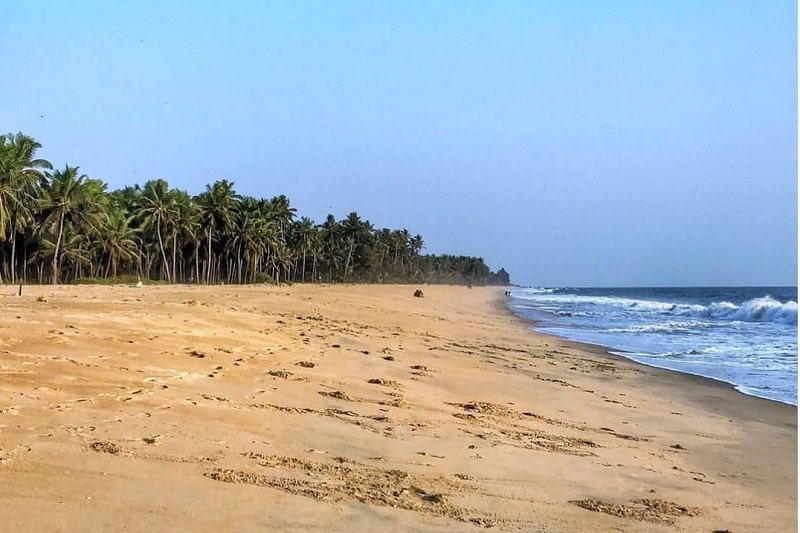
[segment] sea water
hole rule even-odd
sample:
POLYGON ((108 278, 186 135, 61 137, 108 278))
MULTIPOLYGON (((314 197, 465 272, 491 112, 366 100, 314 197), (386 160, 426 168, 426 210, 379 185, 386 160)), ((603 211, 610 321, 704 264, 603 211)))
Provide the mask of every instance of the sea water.
POLYGON ((708 377, 727 382, 743 393, 797 405, 797 287, 715 287, 711 288, 524 288, 511 290, 508 307, 520 316, 535 321, 535 330, 573 340, 606 346, 614 353, 644 364, 708 377))

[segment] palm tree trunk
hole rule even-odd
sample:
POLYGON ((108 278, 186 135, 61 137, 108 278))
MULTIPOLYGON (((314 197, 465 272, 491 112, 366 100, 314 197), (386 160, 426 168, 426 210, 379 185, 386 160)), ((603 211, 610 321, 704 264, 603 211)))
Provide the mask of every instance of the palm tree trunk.
POLYGON ((166 256, 162 238, 161 234, 160 225, 161 218, 160 215, 157 218, 157 232, 159 244, 160 249, 163 261, 161 270, 162 272, 166 271, 167 277, 167 281, 171 283, 171 278, 169 270, 168 262, 166 256))
POLYGON ((10 279, 11 283, 16 283, 16 231, 14 230, 12 224, 12 229, 10 238, 11 248, 11 264, 10 279))
POLYGON ((211 227, 209 226, 207 234, 207 257, 206 270, 207 268, 206 277, 206 284, 210 284, 212 267, 211 246, 211 227))
POLYGON ((172 265, 172 279, 173 283, 177 283, 177 230, 173 234, 173 242, 172 265))
POLYGON ((63 211, 60 218, 59 227, 59 231, 54 251, 53 259, 51 265, 52 270, 51 273, 51 282, 58 285, 58 267, 59 251, 63 233, 64 218, 65 216, 63 211))
POLYGON ((312 282, 316 283, 317 279, 316 270, 317 259, 316 252, 313 256, 312 261, 312 282))
POLYGON ((346 281, 348 273, 349 266, 351 259, 354 246, 355 239, 351 239, 350 246, 345 266, 343 281, 346 281))
POLYGON ((240 245, 237 250, 237 267, 238 273, 237 271, 238 283, 242 285, 242 274, 243 264, 241 254, 241 245, 240 245))
POLYGON ((22 281, 26 283, 27 281, 28 264, 27 255, 27 234, 24 234, 22 250, 23 268, 22 273, 22 281))

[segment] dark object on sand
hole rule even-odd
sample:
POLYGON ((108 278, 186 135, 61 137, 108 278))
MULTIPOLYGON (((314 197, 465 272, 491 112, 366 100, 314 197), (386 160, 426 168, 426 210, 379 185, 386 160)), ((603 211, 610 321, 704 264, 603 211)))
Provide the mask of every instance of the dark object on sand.
POLYGON ((421 289, 417 289, 412 296, 421 298, 424 297, 424 294, 422 290, 421 289))
POLYGON ((22 296, 22 291, 23 291, 22 287, 23 287, 22 283, 20 283, 18 292, 18 296, 22 296))

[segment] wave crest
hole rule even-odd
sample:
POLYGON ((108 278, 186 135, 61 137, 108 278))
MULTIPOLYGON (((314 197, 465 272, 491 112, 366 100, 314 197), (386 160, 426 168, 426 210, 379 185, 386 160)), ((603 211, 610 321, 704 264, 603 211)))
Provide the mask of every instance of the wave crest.
POLYGON ((713 303, 708 306, 691 306, 690 313, 696 316, 729 320, 737 320, 749 322, 773 322, 793 325, 797 325, 797 302, 789 301, 783 303, 769 296, 765 296, 746 301, 739 305, 728 302, 713 303))
POLYGON ((513 294, 516 299, 535 302, 537 308, 551 312, 556 311, 569 312, 573 317, 578 312, 594 314, 603 314, 621 309, 627 312, 672 316, 750 322, 770 322, 791 325, 797 325, 797 302, 791 300, 783 302, 769 296, 764 296, 747 300, 738 305, 727 301, 710 303, 706 305, 670 302, 611 296, 594 296, 554 292, 561 289, 551 289, 539 288, 534 290, 529 289, 513 294))

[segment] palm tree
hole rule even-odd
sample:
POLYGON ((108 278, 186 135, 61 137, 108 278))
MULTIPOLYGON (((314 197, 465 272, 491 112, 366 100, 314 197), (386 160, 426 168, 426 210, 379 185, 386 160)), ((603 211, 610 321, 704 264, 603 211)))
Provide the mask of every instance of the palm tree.
POLYGON ((110 206, 109 197, 106 191, 107 185, 100 179, 87 179, 83 188, 83 204, 77 216, 73 217, 73 223, 76 230, 81 236, 81 248, 86 251, 88 261, 77 263, 77 273, 82 276, 84 263, 88 266, 89 272, 93 272, 93 256, 90 252, 93 248, 97 249, 96 243, 101 240, 101 229, 110 206))
POLYGON ((340 255, 339 252, 340 246, 339 233, 340 225, 335 219, 334 215, 328 214, 325 222, 321 225, 320 229, 322 237, 323 259, 327 264, 328 274, 328 282, 332 282, 332 272, 335 266, 338 275, 339 259, 340 255))
MULTIPOLYGON (((180 250, 185 250, 186 244, 191 244, 195 251, 195 257, 197 258, 199 245, 199 241, 196 231, 198 227, 197 214, 197 209, 191 198, 187 192, 182 190, 172 190, 172 196, 175 213, 170 225, 172 236, 172 278, 174 282, 178 280, 177 271, 177 255, 180 250)), ((182 267, 182 273, 181 277, 185 279, 185 271, 182 267)), ((181 254, 181 262, 184 262, 183 254, 181 254)))
POLYGON ((308 243, 308 250, 311 254, 312 258, 312 281, 317 282, 317 262, 323 250, 323 238, 322 231, 317 227, 313 227, 308 243))
POLYGON ((245 281, 245 265, 250 274, 247 278, 254 280, 258 269, 258 265, 266 253, 267 249, 274 244, 273 237, 274 233, 269 220, 262 216, 258 200, 251 197, 243 197, 238 204, 238 209, 235 215, 235 221, 230 238, 227 244, 230 251, 235 254, 236 259, 235 264, 236 275, 239 284, 245 281))
POLYGON ((354 253, 358 250, 357 257, 359 264, 363 263, 363 257, 365 254, 362 249, 367 247, 371 244, 372 230, 371 224, 367 221, 362 221, 359 215, 355 212, 351 212, 341 224, 342 232, 342 236, 348 247, 347 257, 345 262, 344 279, 348 276, 350 266, 354 261, 354 253))
MULTIPOLYGON (((55 242, 52 240, 53 235, 49 235, 43 238, 33 259, 41 262, 56 259, 58 263, 58 273, 61 274, 61 269, 66 265, 72 266, 74 273, 77 273, 79 267, 89 262, 89 253, 86 247, 86 237, 75 231, 71 222, 66 222, 59 239, 55 242)), ((66 272, 70 271, 67 267, 66 272)))
POLYGON ((296 209, 291 207, 289 199, 284 195, 279 195, 269 200, 268 207, 270 220, 275 224, 280 238, 282 242, 286 243, 286 231, 296 215, 296 209))
POLYGON ((418 234, 410 239, 409 244, 411 250, 412 258, 410 262, 410 267, 411 271, 409 273, 412 277, 417 274, 416 270, 418 270, 418 261, 419 255, 421 251, 424 247, 424 243, 423 239, 421 235, 418 234))
POLYGON ((161 273, 166 272, 167 281, 171 282, 172 278, 165 251, 162 234, 162 227, 172 222, 177 214, 177 208, 175 207, 174 196, 169 190, 167 182, 162 179, 155 179, 145 183, 142 194, 140 211, 143 221, 143 229, 155 228, 162 260, 161 273))
POLYGON ((25 226, 29 223, 38 203, 38 186, 43 177, 42 169, 52 169, 52 165, 47 160, 34 158, 41 145, 34 138, 20 133, 0 136, 0 240, 8 240, 11 246, 10 269, 11 282, 16 282, 16 236, 18 232, 24 232, 25 226))
POLYGON ((80 224, 90 227, 95 227, 96 218, 98 210, 97 200, 97 193, 102 193, 103 186, 99 185, 97 181, 91 180, 85 175, 78 175, 79 168, 66 165, 63 171, 57 170, 52 173, 47 173, 43 184, 44 200, 44 208, 47 213, 45 224, 49 226, 56 237, 53 247, 51 267, 51 282, 57 284, 59 280, 59 263, 62 240, 64 234, 65 222, 70 221, 75 225, 80 224))
POLYGON ((280 242, 275 248, 270 259, 274 269, 275 280, 276 284, 280 286, 281 282, 281 273, 283 272, 285 278, 287 278, 293 261, 291 250, 280 242))
POLYGON ((130 226, 133 216, 128 216, 125 211, 116 207, 106 214, 106 222, 101 233, 103 250, 108 256, 108 265, 106 269, 106 277, 116 278, 119 261, 131 261, 139 256, 139 251, 136 242, 138 231, 130 226))
POLYGON ((306 267, 306 258, 311 246, 315 230, 313 222, 309 217, 302 217, 294 226, 294 236, 302 253, 301 281, 305 283, 306 267))
POLYGON ((213 270, 212 241, 214 233, 217 233, 220 239, 234 227, 234 215, 239 197, 234 191, 232 182, 223 179, 206 186, 206 190, 196 197, 196 203, 198 207, 200 225, 206 234, 207 252, 205 270, 205 282, 210 284, 213 270))

